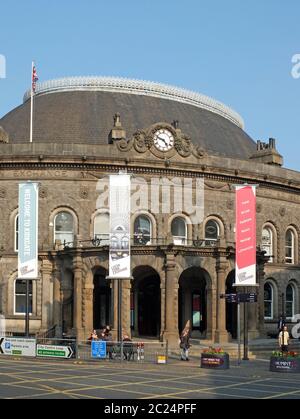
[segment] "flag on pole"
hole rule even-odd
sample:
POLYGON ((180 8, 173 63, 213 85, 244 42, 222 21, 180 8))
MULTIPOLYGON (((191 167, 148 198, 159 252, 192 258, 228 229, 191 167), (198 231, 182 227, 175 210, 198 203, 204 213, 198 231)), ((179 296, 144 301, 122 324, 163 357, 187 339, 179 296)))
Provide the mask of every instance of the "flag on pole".
POLYGON ((36 91, 36 84, 39 79, 38 79, 36 67, 34 63, 33 62, 32 71, 32 92, 35 93, 36 91))
POLYGON ((34 62, 32 62, 32 66, 31 83, 32 83, 31 90, 31 97, 30 116, 30 143, 34 142, 33 141, 33 123, 34 103, 34 96, 36 92, 36 84, 39 79, 38 79, 36 67, 34 62))

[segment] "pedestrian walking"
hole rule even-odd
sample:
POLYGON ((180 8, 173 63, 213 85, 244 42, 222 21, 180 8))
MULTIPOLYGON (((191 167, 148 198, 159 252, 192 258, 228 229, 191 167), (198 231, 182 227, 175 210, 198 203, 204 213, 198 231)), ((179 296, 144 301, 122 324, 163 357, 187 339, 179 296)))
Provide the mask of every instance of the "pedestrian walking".
POLYGON ((190 342, 191 328, 191 323, 192 322, 188 321, 185 327, 180 336, 180 342, 181 356, 181 360, 184 361, 189 361, 189 349, 191 346, 189 340, 190 342))

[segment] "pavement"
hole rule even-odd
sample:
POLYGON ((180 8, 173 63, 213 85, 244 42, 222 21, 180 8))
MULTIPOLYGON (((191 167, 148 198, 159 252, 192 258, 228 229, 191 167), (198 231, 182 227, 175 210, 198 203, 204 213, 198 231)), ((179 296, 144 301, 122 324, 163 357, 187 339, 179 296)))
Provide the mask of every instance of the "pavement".
POLYGON ((167 365, 145 364, 140 364, 133 362, 116 362, 104 361, 90 362, 43 360, 35 359, 0 357, 0 399, 104 399, 108 400, 153 399, 159 400, 170 399, 176 400, 217 399, 300 399, 300 374, 282 374, 269 372, 269 363, 265 359, 243 362, 241 366, 237 366, 237 361, 232 361, 230 370, 222 371, 200 369, 198 357, 188 362, 183 362, 172 358, 167 365))

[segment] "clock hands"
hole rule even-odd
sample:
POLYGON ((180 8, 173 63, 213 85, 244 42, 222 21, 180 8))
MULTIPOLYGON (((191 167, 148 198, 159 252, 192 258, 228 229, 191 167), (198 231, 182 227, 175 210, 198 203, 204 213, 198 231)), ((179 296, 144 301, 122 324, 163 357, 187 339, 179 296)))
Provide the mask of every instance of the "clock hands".
POLYGON ((159 141, 160 139, 168 148, 168 144, 165 139, 159 136, 158 137, 159 141))

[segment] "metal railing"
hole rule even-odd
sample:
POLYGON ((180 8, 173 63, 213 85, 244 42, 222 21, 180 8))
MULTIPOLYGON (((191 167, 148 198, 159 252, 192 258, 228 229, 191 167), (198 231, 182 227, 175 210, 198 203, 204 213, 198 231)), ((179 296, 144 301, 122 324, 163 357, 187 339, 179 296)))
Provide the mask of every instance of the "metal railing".
MULTIPOLYGON (((102 354, 102 358, 93 357, 92 351, 93 341, 83 341, 77 343, 77 351, 76 358, 85 361, 97 361, 102 360, 121 362, 160 363, 166 363, 168 359, 168 346, 167 342, 160 343, 152 342, 145 342, 147 343, 139 342, 105 342, 106 349, 104 354, 102 354)), ((98 343, 100 341, 94 341, 98 343)))
MULTIPOLYGON (((42 358, 47 359, 76 360, 90 362, 122 362, 141 363, 156 363, 166 364, 168 360, 168 342, 140 342, 128 341, 120 342, 95 340, 79 341, 74 338, 59 338, 37 337, 29 339, 22 337, 18 338, 14 336, 11 342, 19 348, 17 341, 22 341, 22 350, 18 349, 19 356, 42 358), (102 352, 99 352, 99 347, 102 352)), ((13 345, 12 348, 12 353, 6 353, 0 350, 0 356, 13 355, 13 345)))
MULTIPOLYGON (((181 238, 179 241, 176 237, 173 241, 167 238, 159 238, 139 237, 134 237, 131 241, 131 247, 155 247, 172 246, 177 247, 212 248, 216 248, 219 244, 219 240, 203 239, 185 239, 181 238)), ((77 247, 84 248, 89 248, 93 247, 100 248, 107 248, 109 245, 109 241, 105 239, 96 238, 91 240, 84 240, 69 242, 64 242, 59 246, 61 250, 65 250, 72 249, 77 247)))

